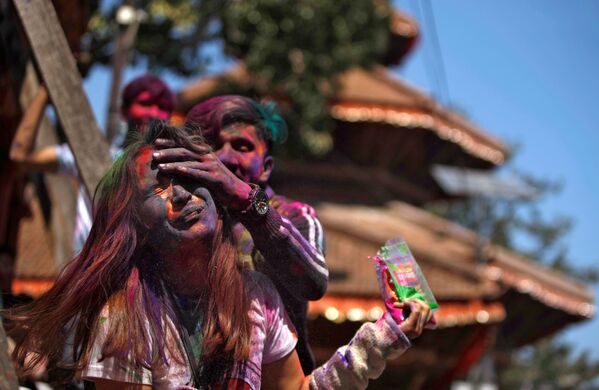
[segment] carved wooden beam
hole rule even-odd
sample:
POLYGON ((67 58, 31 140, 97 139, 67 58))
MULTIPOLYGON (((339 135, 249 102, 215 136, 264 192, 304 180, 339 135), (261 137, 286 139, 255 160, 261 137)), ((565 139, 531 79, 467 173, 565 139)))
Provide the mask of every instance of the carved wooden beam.
POLYGON ((74 155, 81 179, 89 195, 93 193, 99 181, 112 163, 109 153, 108 145, 97 124, 87 97, 83 89, 82 80, 53 6, 49 0, 13 0, 31 45, 33 53, 56 111, 74 155))

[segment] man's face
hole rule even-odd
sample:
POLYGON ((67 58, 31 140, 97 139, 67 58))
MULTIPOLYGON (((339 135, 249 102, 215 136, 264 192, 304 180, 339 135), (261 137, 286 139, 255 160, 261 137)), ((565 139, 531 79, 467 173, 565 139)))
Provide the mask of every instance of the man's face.
POLYGON ((269 177, 272 164, 272 157, 267 155, 267 143, 259 137, 255 126, 250 124, 237 123, 228 126, 220 130, 212 146, 216 154, 223 164, 239 178, 247 183, 254 183, 258 184, 265 183, 269 177))
POLYGON ((123 115, 127 121, 131 129, 137 129, 143 132, 151 120, 156 119, 165 120, 169 119, 171 112, 160 106, 160 104, 152 96, 150 92, 146 91, 143 91, 135 97, 134 101, 127 109, 123 111, 123 115))
POLYGON ((147 148, 136 158, 136 168, 140 182, 140 187, 144 196, 140 218, 150 231, 148 239, 151 245, 160 252, 165 251, 185 250, 199 244, 200 241, 211 242, 218 219, 218 215, 214 201, 210 193, 207 189, 196 182, 191 182, 176 176, 168 176, 159 172, 152 162, 152 155, 153 149, 147 148))

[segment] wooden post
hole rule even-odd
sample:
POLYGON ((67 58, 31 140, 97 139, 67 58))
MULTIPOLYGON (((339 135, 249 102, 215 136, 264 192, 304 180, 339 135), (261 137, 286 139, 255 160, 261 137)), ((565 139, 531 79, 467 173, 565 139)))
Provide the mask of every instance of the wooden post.
MULTIPOLYGON (((48 227, 53 248, 53 257, 55 269, 60 270, 72 257, 72 243, 75 219, 77 191, 70 176, 45 174, 43 179, 47 188, 52 210, 48 227)), ((32 60, 27 62, 19 96, 20 105, 24 111, 29 107, 40 87, 38 78, 32 60)), ((55 145, 60 142, 55 129, 45 115, 41 120, 35 141, 35 149, 41 149, 50 145, 55 145)), ((15 264, 19 264, 24 253, 17 250, 15 264)))
MULTIPOLYGON (((121 117, 119 97, 121 87, 123 70, 127 64, 129 52, 135 41, 140 22, 139 12, 136 8, 134 20, 124 27, 124 30, 120 31, 115 41, 116 48, 113 55, 112 64, 113 71, 109 101, 109 107, 107 119, 106 133, 106 137, 110 143, 114 139, 119 121, 121 117)), ((130 1, 125 0, 121 6, 129 5, 130 1)))
POLYGON ((82 182, 91 196, 101 178, 112 164, 107 143, 97 124, 87 97, 83 89, 81 78, 52 4, 49 0, 13 0, 31 45, 33 53, 75 158, 82 182))
POLYGON ((40 125, 47 102, 48 97, 46 88, 42 85, 39 88, 35 96, 28 107, 24 107, 25 113, 21 122, 18 127, 12 142, 9 154, 12 161, 23 161, 33 148, 38 129, 40 125))

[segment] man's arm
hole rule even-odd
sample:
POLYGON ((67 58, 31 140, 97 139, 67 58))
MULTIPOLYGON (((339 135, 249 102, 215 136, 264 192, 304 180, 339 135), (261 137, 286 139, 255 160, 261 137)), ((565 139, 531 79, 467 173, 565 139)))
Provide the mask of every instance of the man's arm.
POLYGON ((168 141, 157 139, 155 145, 168 148, 156 151, 153 156, 161 172, 182 175, 194 180, 200 181, 207 185, 218 202, 236 214, 250 233, 256 247, 262 253, 270 270, 269 275, 285 286, 289 293, 301 300, 316 300, 324 295, 328 279, 328 272, 322 251, 322 229, 311 208, 303 204, 304 212, 299 212, 302 208, 287 207, 283 212, 289 215, 290 219, 282 217, 277 208, 271 206, 265 217, 254 219, 249 216, 244 217, 240 211, 248 208, 250 185, 237 178, 206 145, 196 145, 193 150, 182 148, 169 148, 168 141))
POLYGON ((241 221, 251 234, 254 244, 264 258, 269 276, 284 285, 291 294, 302 300, 315 300, 320 298, 325 294, 328 278, 328 272, 323 253, 324 240, 322 227, 316 216, 315 211, 309 205, 298 202, 288 203, 277 196, 265 217, 257 220, 249 218, 239 217, 241 221))
POLYGON ((11 160, 17 163, 27 171, 45 172, 54 173, 58 170, 58 157, 55 147, 46 147, 34 152, 33 147, 40 125, 48 99, 48 94, 45 87, 41 84, 37 93, 25 112, 13 139, 10 150, 10 156, 11 160))

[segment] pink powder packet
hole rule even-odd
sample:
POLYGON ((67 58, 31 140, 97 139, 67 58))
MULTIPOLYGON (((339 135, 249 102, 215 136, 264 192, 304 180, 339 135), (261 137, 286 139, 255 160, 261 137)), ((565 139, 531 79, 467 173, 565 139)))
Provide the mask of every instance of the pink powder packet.
MULTIPOLYGON (((410 250, 407 244, 403 238, 396 238, 386 242, 374 258, 378 282, 382 297, 386 307, 389 312, 396 320, 403 321, 409 314, 409 308, 399 309, 392 306, 394 302, 413 298, 425 301, 433 311, 437 310, 439 306, 422 272, 410 250)), ((435 327, 436 323, 433 317, 426 327, 435 327)))

